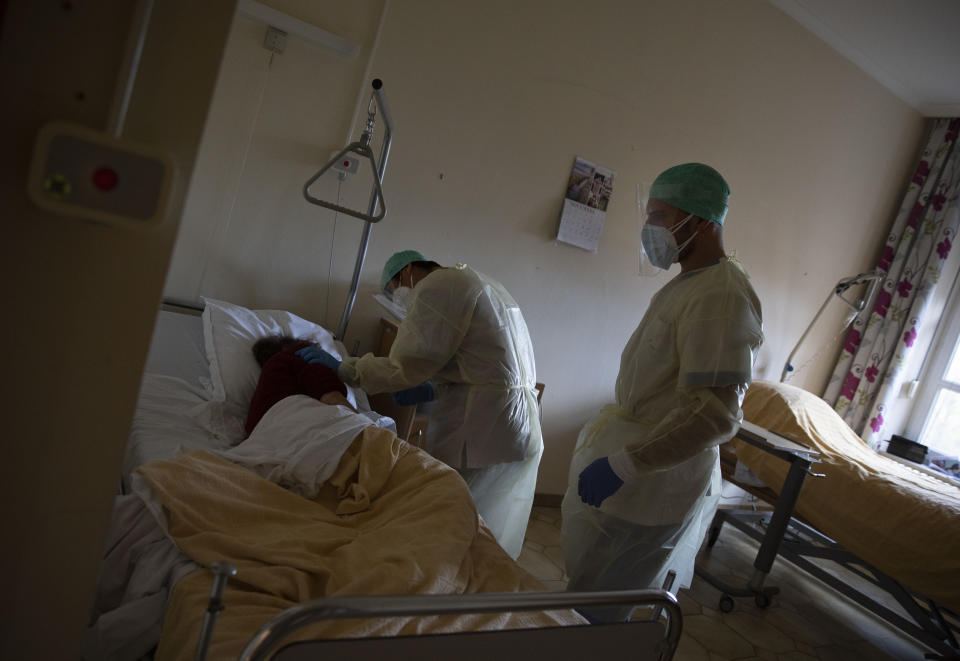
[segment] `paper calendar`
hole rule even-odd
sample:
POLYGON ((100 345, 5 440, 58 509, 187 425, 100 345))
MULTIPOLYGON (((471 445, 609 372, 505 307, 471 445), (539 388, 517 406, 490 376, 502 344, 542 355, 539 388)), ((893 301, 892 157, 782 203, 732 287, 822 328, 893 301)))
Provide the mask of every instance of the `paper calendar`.
POLYGON ((568 184, 560 218, 557 239, 564 242, 593 252, 597 251, 605 219, 605 213, 612 190, 615 173, 578 157, 575 161, 568 184))

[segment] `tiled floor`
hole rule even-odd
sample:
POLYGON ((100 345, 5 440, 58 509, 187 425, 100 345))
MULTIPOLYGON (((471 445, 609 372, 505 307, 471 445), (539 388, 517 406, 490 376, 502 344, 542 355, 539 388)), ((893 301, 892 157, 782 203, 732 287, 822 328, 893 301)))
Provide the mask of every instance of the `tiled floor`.
MULTIPOLYGON (((684 614, 682 639, 675 657, 678 661, 716 661, 740 659, 764 659, 770 661, 789 661, 904 660, 923 659, 926 648, 788 562, 778 559, 766 583, 782 589, 769 608, 762 610, 756 607, 751 599, 737 599, 733 613, 717 611, 720 592, 696 576, 689 590, 680 590, 678 598, 684 614)), ((560 508, 538 507, 533 511, 519 563, 552 590, 563 590, 566 585, 562 547, 560 508)), ((701 551, 700 562, 710 571, 730 583, 743 585, 752 572, 752 565, 758 546, 755 541, 730 526, 726 526, 713 549, 701 551)), ((887 606, 899 610, 891 598, 886 597, 887 606)))

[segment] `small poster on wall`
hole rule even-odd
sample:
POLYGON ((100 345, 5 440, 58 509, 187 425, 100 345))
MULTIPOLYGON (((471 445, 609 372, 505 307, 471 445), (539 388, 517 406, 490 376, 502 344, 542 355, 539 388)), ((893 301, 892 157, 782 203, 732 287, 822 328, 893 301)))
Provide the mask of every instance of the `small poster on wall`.
POLYGON ((577 156, 569 179, 561 214, 557 239, 564 242, 593 252, 597 251, 605 219, 605 214, 612 191, 615 173, 577 156))

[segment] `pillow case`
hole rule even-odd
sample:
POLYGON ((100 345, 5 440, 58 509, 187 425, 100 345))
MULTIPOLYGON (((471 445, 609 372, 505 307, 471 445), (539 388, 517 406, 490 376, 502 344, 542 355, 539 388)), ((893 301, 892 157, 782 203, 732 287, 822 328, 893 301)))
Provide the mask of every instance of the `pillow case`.
MULTIPOLYGON (((209 366, 212 398, 223 402, 227 414, 241 418, 241 429, 261 371, 252 353, 253 343, 261 337, 280 334, 310 340, 338 358, 347 355, 345 347, 333 338, 330 332, 319 325, 283 310, 253 310, 227 302, 203 297, 204 310, 202 315, 205 349, 209 366)), ((348 387, 347 400, 359 410, 370 410, 365 393, 361 389, 348 387)))

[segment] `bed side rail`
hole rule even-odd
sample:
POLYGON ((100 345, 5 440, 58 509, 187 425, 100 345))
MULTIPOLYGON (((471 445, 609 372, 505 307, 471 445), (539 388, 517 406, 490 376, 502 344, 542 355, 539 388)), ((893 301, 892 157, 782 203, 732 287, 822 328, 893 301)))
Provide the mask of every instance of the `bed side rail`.
MULTIPOLYGON (((594 592, 537 592, 452 595, 378 596, 334 597, 310 601, 290 608, 270 620, 253 638, 239 658, 243 661, 264 660, 290 634, 303 627, 323 619, 335 619, 429 615, 446 615, 541 610, 555 610, 604 605, 627 605, 648 606, 666 613, 666 628, 659 641, 647 654, 652 659, 672 659, 682 631, 682 614, 676 598, 665 590, 633 590, 594 592)), ((659 622, 646 621, 605 625, 590 625, 544 629, 526 629, 495 632, 474 632, 477 636, 586 629, 641 627, 645 625, 659 627, 659 622)), ((471 634, 441 634, 430 638, 449 638, 471 634)), ((377 639, 382 641, 397 640, 404 637, 377 639)), ((645 650, 630 650, 639 654, 645 650)))

